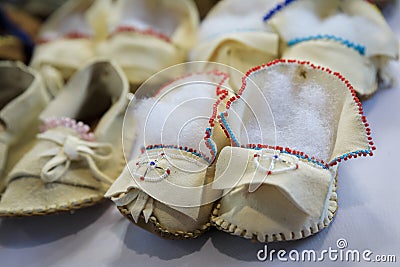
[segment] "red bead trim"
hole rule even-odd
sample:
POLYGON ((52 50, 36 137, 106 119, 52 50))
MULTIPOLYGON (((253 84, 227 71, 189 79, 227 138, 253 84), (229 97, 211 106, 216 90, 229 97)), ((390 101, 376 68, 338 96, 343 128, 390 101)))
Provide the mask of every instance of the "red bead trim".
POLYGON ((121 25, 120 27, 119 25, 109 37, 110 38, 115 35, 121 33, 137 33, 143 35, 152 36, 162 40, 163 41, 170 43, 172 43, 172 41, 170 37, 162 33, 150 28, 145 30, 138 29, 138 28, 133 26, 121 25))

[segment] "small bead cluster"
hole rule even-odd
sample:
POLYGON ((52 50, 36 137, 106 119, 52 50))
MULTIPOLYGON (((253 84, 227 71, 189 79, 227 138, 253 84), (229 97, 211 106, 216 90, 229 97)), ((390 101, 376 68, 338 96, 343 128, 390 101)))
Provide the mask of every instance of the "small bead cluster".
MULTIPOLYGON (((164 152, 159 153, 155 154, 147 153, 145 154, 146 150, 142 150, 142 158, 146 156, 146 159, 139 159, 135 164, 135 168, 132 173, 137 178, 141 181, 156 182, 163 180, 168 177, 171 173, 171 159, 175 159, 182 160, 192 163, 200 167, 205 168, 210 164, 207 160, 203 162, 198 159, 178 154, 172 154, 172 153, 168 155, 164 152), (138 174, 138 169, 143 166, 146 166, 145 172, 142 174, 138 174), (149 173, 156 171, 158 174, 158 176, 154 176, 152 177, 148 176, 149 173), (161 166, 163 161, 166 161, 166 167, 161 166), (153 155, 158 157, 155 159, 150 159, 153 155)), ((194 155, 199 154, 191 149, 186 149, 194 155)), ((160 148, 156 145, 148 149, 149 150, 160 148)), ((170 147, 164 146, 164 148, 171 148, 175 149, 175 147, 170 147)))
MULTIPOLYGON (((266 148, 278 150, 282 153, 290 154, 302 159, 312 162, 326 169, 335 165, 342 160, 345 160, 353 158, 357 158, 357 156, 374 156, 372 151, 376 149, 372 140, 370 128, 366 118, 363 114, 362 102, 359 100, 353 87, 347 79, 342 76, 339 72, 334 72, 328 68, 323 67, 314 64, 308 61, 277 59, 266 64, 254 67, 248 71, 242 79, 242 85, 233 101, 239 99, 247 85, 247 80, 255 73, 264 69, 275 65, 288 63, 293 64, 307 65, 313 69, 326 72, 333 75, 345 84, 352 96, 361 120, 364 125, 367 141, 368 139, 369 149, 355 151, 347 153, 334 159, 328 163, 310 156, 303 152, 290 149, 278 146, 271 146, 260 144, 255 144, 241 145, 241 147, 255 149, 259 150, 260 149, 266 148)), ((228 115, 228 110, 230 109, 230 105, 226 104, 227 111, 219 115, 218 119, 227 136, 231 139, 232 145, 239 146, 239 142, 235 137, 226 120, 225 119, 228 115)))
POLYGON ((158 32, 151 28, 144 30, 139 29, 133 26, 121 25, 122 26, 118 26, 114 32, 110 37, 118 33, 129 32, 131 32, 149 36, 152 36, 162 40, 169 43, 173 43, 172 42, 171 38, 164 34, 160 32, 158 32))
POLYGON ((302 42, 310 41, 315 40, 330 40, 341 43, 343 45, 347 46, 347 47, 355 50, 361 55, 365 55, 365 46, 358 44, 356 44, 348 40, 332 35, 318 35, 314 36, 311 36, 307 37, 297 38, 290 40, 287 43, 288 46, 292 46, 302 42))
POLYGON ((57 117, 53 117, 45 120, 43 124, 39 127, 40 132, 45 132, 45 131, 59 127, 64 127, 69 128, 74 130, 80 135, 83 140, 90 141, 94 141, 95 137, 93 133, 91 132, 90 127, 82 122, 78 122, 75 120, 67 117, 55 118, 57 117))
POLYGON ((297 0, 286 0, 283 2, 278 4, 273 8, 263 17, 263 21, 265 22, 269 20, 271 18, 278 12, 285 7, 296 1, 297 0))
POLYGON ((53 39, 43 38, 39 38, 37 42, 39 43, 37 44, 43 44, 60 39, 87 39, 91 38, 91 36, 87 34, 76 31, 72 31, 74 32, 70 32, 64 35, 59 38, 53 39))
POLYGON ((135 163, 136 168, 133 173, 133 174, 141 180, 139 181, 158 182, 162 180, 163 180, 169 176, 171 172, 170 167, 171 165, 165 153, 161 153, 157 155, 157 159, 152 160, 146 159, 148 160, 140 160, 135 163), (137 173, 137 169, 143 166, 146 165, 146 169, 143 175, 141 175, 137 173), (157 172, 158 176, 152 177, 148 176, 147 174, 151 172, 157 172), (161 167, 160 165, 163 160, 167 161, 167 167, 165 168, 161 167), (162 172, 161 174, 158 172, 162 172))
POLYGON ((265 150, 264 149, 259 152, 260 153, 255 153, 254 156, 254 163, 257 169, 264 171, 267 175, 269 175, 281 173, 288 171, 295 170, 299 168, 299 166, 297 162, 293 163, 288 161, 281 158, 280 158, 278 154, 270 155, 264 155, 265 150), (260 159, 269 159, 271 163, 270 163, 270 167, 266 168, 260 164, 260 159), (287 166, 286 168, 282 168, 277 170, 275 170, 275 166, 276 162, 280 162, 286 164, 287 166))

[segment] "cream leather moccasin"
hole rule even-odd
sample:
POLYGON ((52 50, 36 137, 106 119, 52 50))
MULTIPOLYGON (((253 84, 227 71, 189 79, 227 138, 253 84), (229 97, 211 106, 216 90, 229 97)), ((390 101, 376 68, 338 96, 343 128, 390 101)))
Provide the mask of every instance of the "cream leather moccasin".
MULTIPOLYGON (((251 67, 260 65, 275 59, 279 57, 279 37, 274 31, 270 25, 263 23, 262 17, 265 12, 274 6, 278 1, 250 0, 251 1, 231 0, 223 0, 216 5, 202 22, 200 28, 198 36, 198 44, 192 49, 191 56, 191 60, 209 61, 222 63, 234 68, 241 72, 245 72, 251 67)), ((241 79, 231 79, 231 82, 238 81, 236 87, 240 87, 241 79)), ((231 76, 240 72, 231 72, 232 68, 227 68, 231 76)))
POLYGON ((46 108, 39 116, 43 123, 40 128, 41 132, 37 136, 33 148, 16 164, 7 177, 6 188, 0 200, 0 216, 21 216, 42 215, 51 213, 76 209, 95 204, 102 200, 104 193, 123 169, 124 164, 121 139, 123 118, 128 101, 127 96, 129 91, 128 83, 124 77, 121 69, 113 63, 105 60, 97 60, 85 66, 72 77, 61 92, 46 108))
POLYGON ((55 12, 48 19, 43 25, 38 37, 38 44, 35 49, 32 57, 31 66, 40 71, 44 78, 50 91, 55 91, 54 96, 62 85, 62 81, 68 79, 73 75, 75 71, 82 67, 96 56, 95 49, 96 43, 106 38, 107 34, 108 20, 108 13, 112 4, 110 0, 91 0, 87 1, 69 0, 55 12))
POLYGON ((399 58, 399 46, 397 38, 388 25, 380 12, 375 5, 362 0, 349 0, 317 1, 311 0, 299 1, 285 1, 271 9, 264 17, 265 22, 274 28, 281 38, 281 49, 283 53, 282 58, 304 60, 308 60, 342 73, 353 85, 359 96, 365 98, 371 96, 378 88, 378 81, 381 86, 390 87, 393 82, 393 75, 389 67, 389 62, 399 58))
POLYGON ((5 177, 8 172, 20 158, 28 150, 38 131, 38 117, 40 113, 46 106, 50 98, 40 77, 36 71, 18 62, 0 61, 0 192, 4 190, 5 177))
POLYGON ((214 188, 227 190, 214 211, 212 221, 215 226, 234 235, 265 242, 300 239, 316 233, 329 225, 337 209, 337 164, 348 159, 370 155, 375 148, 369 136, 370 132, 359 101, 352 86, 343 76, 328 69, 305 62, 290 60, 278 60, 261 67, 256 67, 248 72, 238 95, 227 107, 228 111, 220 114, 220 122, 229 134, 232 146, 223 148, 217 160, 214 188))
MULTIPOLYGON (((220 192, 212 192, 211 187, 207 185, 213 181, 215 166, 214 162, 220 149, 227 144, 228 140, 220 127, 214 125, 220 102, 226 98, 228 93, 225 88, 228 76, 224 73, 217 71, 190 75, 172 81, 161 87, 155 87, 155 91, 139 89, 139 93, 135 94, 136 99, 134 104, 133 115, 136 127, 135 141, 131 151, 128 155, 128 164, 124 171, 105 195, 114 201, 121 213, 140 226, 163 237, 175 239, 191 238, 196 237, 209 228, 211 211, 215 200, 220 192), (201 84, 197 81, 208 81, 201 84)), ((133 136, 132 132, 127 134, 133 136)))
POLYGON ((109 26, 109 39, 98 46, 97 51, 100 56, 114 59, 120 64, 127 76, 130 83, 136 87, 152 75, 165 68, 183 62, 187 59, 188 50, 193 46, 196 40, 197 29, 199 21, 198 12, 195 3, 191 0, 120 0, 115 3, 112 13, 109 26))

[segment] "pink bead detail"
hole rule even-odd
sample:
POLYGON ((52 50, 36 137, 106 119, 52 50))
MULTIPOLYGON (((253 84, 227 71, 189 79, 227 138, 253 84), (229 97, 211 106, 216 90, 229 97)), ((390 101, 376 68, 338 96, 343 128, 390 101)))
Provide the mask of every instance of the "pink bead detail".
POLYGON ((45 131, 59 127, 64 127, 69 128, 74 130, 80 135, 83 140, 92 141, 96 140, 94 135, 91 131, 90 127, 82 122, 78 122, 75 120, 67 117, 55 118, 57 117, 53 117, 45 120, 43 124, 39 126, 40 133, 41 132, 45 132, 45 131))

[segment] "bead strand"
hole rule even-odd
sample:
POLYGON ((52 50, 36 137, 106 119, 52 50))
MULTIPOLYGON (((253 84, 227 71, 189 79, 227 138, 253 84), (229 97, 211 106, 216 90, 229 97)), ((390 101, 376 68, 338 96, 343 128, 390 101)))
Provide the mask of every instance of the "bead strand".
POLYGON ((351 41, 332 35, 314 35, 316 36, 311 36, 299 38, 296 38, 288 41, 287 44, 288 46, 292 46, 300 43, 303 42, 315 40, 330 40, 341 43, 343 45, 347 46, 347 47, 355 50, 361 55, 365 55, 365 50, 366 50, 365 46, 351 42, 351 41))
POLYGON ((254 160, 253 160, 257 170, 259 169, 266 173, 268 175, 277 174, 298 169, 299 166, 297 162, 293 163, 283 159, 278 156, 280 155, 275 153, 280 151, 278 151, 274 150, 275 155, 269 155, 271 156, 264 155, 265 149, 263 149, 259 152, 254 154, 254 160), (270 159, 271 161, 270 166, 267 168, 261 165, 260 163, 260 159, 270 159), (288 167, 275 170, 275 166, 276 162, 281 162, 287 165, 288 165, 288 167))
POLYGON ((59 117, 61 118, 54 117, 50 117, 52 118, 45 119, 43 124, 39 126, 40 133, 41 132, 45 132, 45 131, 59 127, 64 127, 72 129, 78 133, 84 141, 85 140, 90 141, 94 141, 95 137, 93 133, 91 131, 90 127, 82 122, 77 122, 76 120, 66 117, 59 117))

